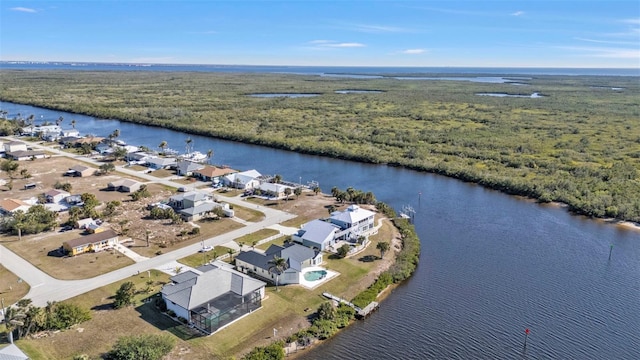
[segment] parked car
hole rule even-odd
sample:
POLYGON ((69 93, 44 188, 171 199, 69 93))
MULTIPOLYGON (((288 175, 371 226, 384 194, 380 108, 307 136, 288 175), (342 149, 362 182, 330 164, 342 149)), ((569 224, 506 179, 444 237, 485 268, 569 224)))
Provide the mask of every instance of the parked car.
POLYGON ((73 227, 69 225, 65 225, 67 226, 63 226, 60 230, 60 232, 65 232, 73 229, 73 227))

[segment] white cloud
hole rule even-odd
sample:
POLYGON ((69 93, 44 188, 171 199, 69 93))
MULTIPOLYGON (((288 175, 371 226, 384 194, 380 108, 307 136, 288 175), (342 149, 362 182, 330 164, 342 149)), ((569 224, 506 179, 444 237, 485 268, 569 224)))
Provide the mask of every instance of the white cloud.
POLYGON ((407 29, 397 27, 380 25, 376 25, 356 24, 354 30, 356 31, 370 33, 389 33, 408 32, 407 29))
POLYGON ((361 43, 351 42, 338 42, 330 40, 313 40, 308 43, 312 45, 316 48, 353 48, 364 47, 367 46, 361 43))
POLYGON ((331 47, 344 48, 364 47, 365 47, 365 45, 360 43, 333 43, 331 44, 326 44, 325 46, 331 47))
POLYGON ((621 21, 624 23, 636 25, 640 25, 640 18, 635 18, 637 19, 625 19, 621 21))
POLYGON ((525 14, 525 12, 523 11, 517 11, 511 14, 513 16, 520 16, 525 14))
POLYGON ((400 51, 404 54, 411 54, 409 55, 420 54, 425 53, 427 51, 424 49, 407 49, 402 51, 400 51))
POLYGON ((640 59, 640 49, 617 48, 609 47, 559 47, 566 50, 574 51, 582 53, 582 55, 590 57, 606 58, 627 59, 640 59))
POLYGON ((38 11, 36 10, 31 8, 19 7, 14 7, 10 9, 13 11, 24 12, 31 13, 35 13, 38 11))

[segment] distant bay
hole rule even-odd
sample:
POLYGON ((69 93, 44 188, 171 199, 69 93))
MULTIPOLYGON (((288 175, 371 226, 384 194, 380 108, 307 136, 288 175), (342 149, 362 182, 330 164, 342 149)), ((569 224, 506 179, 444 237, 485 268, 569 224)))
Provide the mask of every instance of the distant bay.
POLYGON ((66 62, 1 61, 0 70, 8 69, 27 70, 65 70, 142 71, 162 71, 215 72, 264 73, 284 73, 314 75, 375 74, 379 75, 398 74, 464 74, 527 75, 557 75, 576 76, 580 75, 595 76, 640 76, 640 68, 573 68, 499 67, 364 67, 342 66, 290 66, 250 65, 209 65, 187 64, 138 64, 116 63, 66 62))

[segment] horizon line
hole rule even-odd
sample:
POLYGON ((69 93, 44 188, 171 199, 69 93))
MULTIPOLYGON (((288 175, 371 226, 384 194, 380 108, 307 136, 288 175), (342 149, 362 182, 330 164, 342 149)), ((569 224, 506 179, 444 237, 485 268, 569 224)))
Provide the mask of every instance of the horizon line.
POLYGON ((280 64, 233 64, 211 63, 164 63, 142 62, 117 62, 95 61, 72 61, 66 60, 62 61, 52 60, 0 60, 0 63, 17 63, 46 64, 58 63, 65 64, 89 64, 112 65, 158 66, 225 66, 229 67, 233 66, 256 67, 270 66, 277 67, 348 67, 371 68, 466 68, 493 69, 513 68, 516 69, 608 69, 633 70, 640 70, 640 67, 603 67, 581 66, 540 66, 530 65, 484 66, 463 65, 457 66, 435 65, 294 65, 290 64, 286 65, 280 64))

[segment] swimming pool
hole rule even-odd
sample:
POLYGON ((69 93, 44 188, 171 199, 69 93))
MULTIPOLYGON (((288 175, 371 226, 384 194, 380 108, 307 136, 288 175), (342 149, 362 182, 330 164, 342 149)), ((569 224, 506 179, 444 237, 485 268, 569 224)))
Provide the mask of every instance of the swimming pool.
POLYGON ((323 270, 314 270, 316 271, 311 271, 304 273, 304 279, 308 281, 317 281, 326 277, 327 273, 327 271, 323 270))

